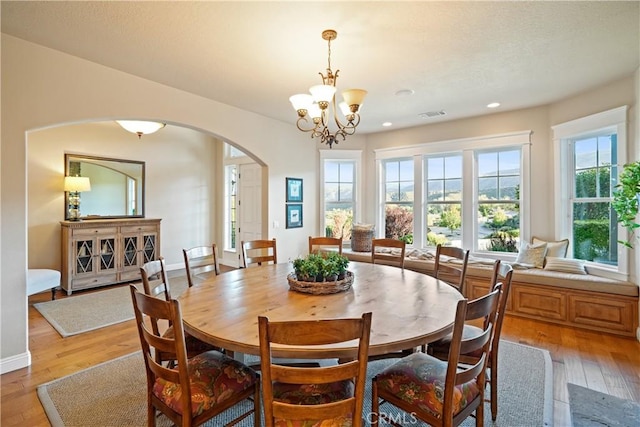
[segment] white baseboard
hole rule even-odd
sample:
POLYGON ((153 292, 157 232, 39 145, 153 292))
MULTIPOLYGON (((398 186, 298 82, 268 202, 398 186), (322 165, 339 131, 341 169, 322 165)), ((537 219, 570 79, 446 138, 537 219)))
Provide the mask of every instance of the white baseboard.
POLYGON ((31 356, 29 350, 27 352, 0 360, 0 374, 4 374, 13 371, 27 367, 31 365, 31 356))

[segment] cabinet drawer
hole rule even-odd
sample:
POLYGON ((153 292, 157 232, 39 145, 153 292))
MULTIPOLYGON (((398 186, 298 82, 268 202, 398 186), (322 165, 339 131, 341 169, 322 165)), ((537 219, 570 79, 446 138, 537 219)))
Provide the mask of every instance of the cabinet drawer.
POLYGON ((535 287, 522 286, 512 288, 512 307, 514 312, 550 319, 565 321, 567 320, 567 314, 566 310, 567 304, 566 294, 548 290, 540 291, 535 287))
POLYGON ((140 281, 141 277, 139 267, 134 270, 121 272, 120 274, 119 281, 140 281))
POLYGON ((110 274, 95 276, 84 278, 73 279, 72 284, 73 290, 90 288, 102 285, 103 284, 108 284, 116 282, 116 273, 112 273, 114 274, 110 274))
POLYGON ((474 280, 466 279, 466 286, 467 290, 469 299, 475 299, 484 296, 488 294, 490 290, 490 284, 485 281, 474 280))
MULTIPOLYGON (((484 296, 490 293, 490 287, 489 280, 466 279, 466 287, 468 295, 466 296, 470 299, 476 299, 484 296)), ((512 308, 512 295, 510 290, 507 300, 506 310, 511 312, 512 308)))
POLYGON ((626 332, 633 334, 634 330, 633 325, 633 320, 637 315, 634 311, 632 302, 626 303, 622 301, 603 298, 595 298, 591 296, 573 295, 569 297, 569 320, 574 323, 587 326, 594 329, 601 328, 626 332))
POLYGON ((143 232, 141 233, 153 232, 157 232, 157 227, 153 225, 141 225, 137 226, 125 226, 121 227, 121 232, 124 234, 136 233, 143 232))
POLYGON ((109 234, 114 235, 118 232, 116 227, 109 227, 105 228, 97 228, 75 229, 72 231, 73 237, 78 237, 83 236, 81 237, 89 236, 102 235, 109 234))

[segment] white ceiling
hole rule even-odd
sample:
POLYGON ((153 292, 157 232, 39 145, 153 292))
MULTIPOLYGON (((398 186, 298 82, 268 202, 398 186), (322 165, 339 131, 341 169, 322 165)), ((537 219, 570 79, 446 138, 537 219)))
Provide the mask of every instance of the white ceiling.
POLYGON ((310 86, 321 83, 319 73, 327 67, 327 43, 321 37, 322 30, 333 28, 339 33, 332 45, 331 68, 339 69, 338 90, 354 87, 368 89, 358 133, 382 131, 385 120, 393 123, 393 129, 546 104, 631 75, 640 65, 640 2, 529 1, 507 2, 404 1, 386 2, 363 1, 345 2, 243 2, 185 1, 163 2, 30 2, 1 1, 2 32, 132 74, 292 124, 297 117, 288 100, 291 94, 306 92, 310 86), (423 119, 421 113, 446 110, 444 117, 423 119), (486 104, 496 101, 502 104, 496 111, 487 109, 486 104), (411 88, 415 94, 401 97, 395 92, 411 88))

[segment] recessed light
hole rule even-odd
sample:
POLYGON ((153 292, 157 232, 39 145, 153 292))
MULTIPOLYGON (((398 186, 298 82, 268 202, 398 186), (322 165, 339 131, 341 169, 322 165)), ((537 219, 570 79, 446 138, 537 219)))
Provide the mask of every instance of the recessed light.
POLYGON ((385 122, 381 125, 384 127, 388 127, 392 126, 392 123, 390 122, 385 122))
POLYGON ((496 108, 500 106, 501 104, 498 102, 494 102, 489 104, 488 103, 487 108, 496 108))
POLYGON ((403 90, 399 90, 394 94, 397 96, 407 96, 412 95, 416 92, 414 90, 410 89, 401 89, 403 90))

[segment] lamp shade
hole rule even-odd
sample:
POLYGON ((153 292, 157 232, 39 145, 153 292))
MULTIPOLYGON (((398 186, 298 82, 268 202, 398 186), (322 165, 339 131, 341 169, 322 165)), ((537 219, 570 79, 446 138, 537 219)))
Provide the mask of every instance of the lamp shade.
POLYGON ((344 101, 350 107, 353 105, 358 105, 358 106, 362 104, 367 92, 366 90, 358 89, 348 89, 342 93, 344 101))
POLYGON ((289 99, 293 106, 296 111, 301 109, 308 110, 310 105, 313 103, 313 99, 311 95, 307 94, 297 94, 290 97, 289 99))
POLYGON ((136 134, 140 136, 144 134, 150 134, 162 129, 165 125, 164 123, 145 121, 118 120, 117 122, 121 127, 130 132, 136 134))
POLYGON ((336 91, 336 87, 329 85, 315 85, 317 86, 312 86, 309 90, 313 98, 317 102, 330 102, 333 98, 336 91))
POLYGON ((309 116, 313 119, 317 119, 321 118, 322 114, 322 111, 317 103, 312 103, 309 107, 308 112, 309 110, 309 116))
POLYGON ((71 192, 86 192, 91 190, 90 181, 88 177, 74 177, 66 176, 64 182, 64 191, 71 192))

